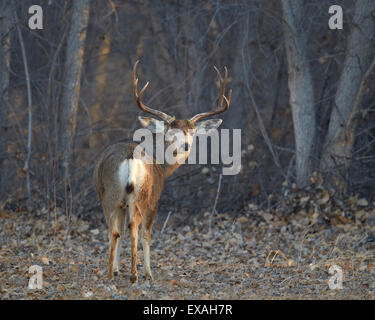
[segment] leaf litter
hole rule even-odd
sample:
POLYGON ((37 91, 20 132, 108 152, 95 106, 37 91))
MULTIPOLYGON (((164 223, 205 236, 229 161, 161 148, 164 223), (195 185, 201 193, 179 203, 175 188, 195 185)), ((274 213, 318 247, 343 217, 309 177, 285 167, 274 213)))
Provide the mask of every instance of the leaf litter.
POLYGON ((151 262, 154 279, 151 283, 143 277, 143 252, 140 244, 137 258, 139 275, 139 281, 135 284, 130 283, 130 252, 127 232, 122 243, 122 251, 119 275, 110 281, 106 278, 107 252, 107 229, 100 212, 93 213, 88 217, 68 219, 61 209, 57 214, 43 210, 31 213, 24 210, 20 212, 2 211, 0 227, 0 299, 374 299, 375 291, 375 213, 368 201, 357 196, 339 199, 329 190, 298 191, 286 188, 282 196, 272 198, 267 209, 251 203, 240 213, 219 212, 212 217, 211 228, 209 233, 209 217, 203 214, 179 215, 175 212, 166 224, 166 214, 160 213, 153 229, 151 248, 151 262), (43 268, 43 289, 28 290, 30 275, 28 270, 34 264, 43 268), (329 268, 333 265, 339 266, 343 272, 343 290, 331 290, 328 285, 330 275, 329 268))

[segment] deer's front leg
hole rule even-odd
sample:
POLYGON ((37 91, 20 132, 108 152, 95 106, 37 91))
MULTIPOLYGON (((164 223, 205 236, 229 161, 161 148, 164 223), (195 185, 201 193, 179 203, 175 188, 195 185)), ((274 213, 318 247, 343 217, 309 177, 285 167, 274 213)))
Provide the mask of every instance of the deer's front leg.
POLYGON ((150 266, 150 233, 149 231, 142 228, 142 244, 144 255, 144 267, 145 275, 146 279, 153 280, 153 279, 150 266))
POLYGON ((140 221, 140 215, 139 211, 135 210, 134 213, 131 218, 129 224, 129 229, 131 244, 131 256, 132 260, 131 267, 131 274, 130 279, 132 283, 133 283, 137 282, 138 278, 136 262, 137 251, 138 237, 138 232, 140 221))

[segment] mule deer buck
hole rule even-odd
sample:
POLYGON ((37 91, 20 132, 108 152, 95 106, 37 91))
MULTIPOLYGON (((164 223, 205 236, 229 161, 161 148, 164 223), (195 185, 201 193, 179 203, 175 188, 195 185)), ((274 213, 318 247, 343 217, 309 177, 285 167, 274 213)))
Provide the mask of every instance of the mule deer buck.
MULTIPOLYGON (((142 224, 141 239, 144 255, 144 266, 146 279, 153 280, 150 265, 150 245, 152 224, 157 211, 158 202, 164 187, 164 180, 170 176, 180 165, 181 161, 172 164, 166 163, 159 163, 152 157, 150 162, 134 157, 134 151, 138 144, 131 142, 120 142, 106 148, 97 161, 93 174, 93 182, 97 193, 100 199, 109 231, 109 249, 108 278, 112 279, 119 271, 120 253, 120 241, 123 235, 127 211, 129 216, 129 227, 131 246, 131 275, 130 280, 134 283, 138 280, 136 261, 139 225, 142 224)), ((155 134, 163 134, 165 148, 171 145, 176 145, 176 135, 174 129, 179 129, 183 134, 183 139, 179 138, 174 154, 186 160, 193 144, 194 136, 198 129, 208 130, 215 129, 221 124, 222 119, 214 119, 198 122, 197 121, 207 117, 216 115, 226 111, 230 107, 231 90, 225 95, 228 73, 226 67, 224 79, 215 66, 219 79, 220 87, 220 94, 217 107, 213 111, 197 114, 189 119, 179 120, 165 113, 146 106, 142 101, 142 97, 149 83, 148 81, 138 94, 138 80, 136 76, 138 61, 134 64, 133 75, 134 94, 139 108, 145 112, 158 117, 162 121, 147 117, 139 117, 140 124, 155 134)))

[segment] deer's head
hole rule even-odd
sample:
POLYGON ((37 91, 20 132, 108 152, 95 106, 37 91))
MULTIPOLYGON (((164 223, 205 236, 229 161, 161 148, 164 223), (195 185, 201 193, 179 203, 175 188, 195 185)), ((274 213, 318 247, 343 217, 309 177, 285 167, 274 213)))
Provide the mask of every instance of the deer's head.
POLYGON ((226 87, 228 80, 228 72, 226 66, 224 78, 220 74, 219 70, 215 67, 214 68, 218 75, 220 86, 220 93, 217 107, 211 111, 197 114, 191 118, 187 119, 176 119, 176 118, 158 110, 153 109, 145 105, 142 101, 142 97, 149 84, 148 81, 138 94, 138 79, 136 76, 136 72, 139 61, 137 61, 134 66, 133 73, 133 88, 137 103, 140 109, 159 118, 160 120, 153 118, 140 116, 138 119, 143 127, 146 128, 155 134, 163 134, 165 138, 166 147, 173 146, 174 150, 174 155, 185 160, 188 156, 192 146, 197 131, 201 133, 210 131, 218 128, 223 121, 220 119, 212 119, 201 121, 202 119, 222 113, 229 109, 232 90, 229 90, 228 96, 225 95, 226 87))

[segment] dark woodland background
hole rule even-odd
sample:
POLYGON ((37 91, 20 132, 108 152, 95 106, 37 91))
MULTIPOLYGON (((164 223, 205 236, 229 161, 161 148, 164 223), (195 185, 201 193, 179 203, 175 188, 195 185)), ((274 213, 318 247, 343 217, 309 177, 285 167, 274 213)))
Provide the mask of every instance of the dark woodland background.
MULTIPOLYGON (((141 112, 136 105, 132 91, 131 72, 136 59, 141 59, 138 72, 141 84, 151 81, 144 100, 151 106, 181 118, 211 109, 215 105, 218 94, 217 79, 213 67, 228 67, 233 94, 230 110, 223 115, 223 128, 242 128, 242 171, 237 176, 223 176, 217 204, 217 211, 231 212, 242 209, 249 201, 270 207, 286 187, 309 188, 321 184, 337 197, 356 194, 372 199, 374 195, 375 169, 375 90, 374 73, 375 0, 348 1, 308 0, 199 1, 187 0, 161 1, 84 0, 14 1, 0 0, 0 204, 9 210, 24 210, 60 208, 69 215, 84 215, 101 210, 90 179, 95 159, 106 145, 132 136, 141 112), (328 29, 329 5, 342 5, 344 13, 344 30, 328 29), (35 3, 43 7, 43 30, 30 30, 28 8, 35 3)), ((212 208, 218 191, 220 166, 184 165, 168 180, 160 205, 160 212, 170 211, 192 213, 212 208)))

